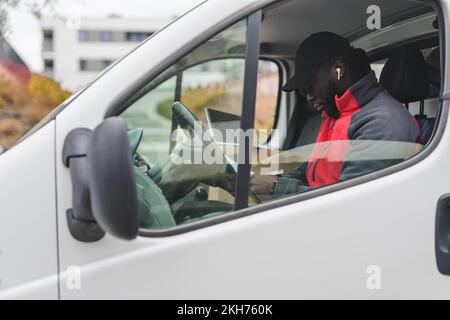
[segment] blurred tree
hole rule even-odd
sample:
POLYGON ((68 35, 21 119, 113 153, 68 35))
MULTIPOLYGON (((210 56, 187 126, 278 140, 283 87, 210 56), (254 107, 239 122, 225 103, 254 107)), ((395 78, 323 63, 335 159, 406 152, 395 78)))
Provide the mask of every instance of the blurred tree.
MULTIPOLYGON (((0 153, 4 150, 10 148, 19 138, 72 93, 61 88, 60 84, 54 80, 40 74, 32 73, 29 81, 22 82, 15 74, 11 73, 5 64, 0 64, 0 153)), ((24 8, 33 14, 36 18, 40 19, 43 14, 60 18, 67 19, 57 14, 56 7, 60 0, 0 0, 0 41, 8 38, 8 10, 17 7, 24 8)), ((79 0, 72 0, 78 3, 79 0)))
POLYGON ((5 149, 10 148, 17 140, 70 95, 69 91, 63 89, 55 80, 39 74, 33 73, 27 86, 20 82, 6 70, 0 67, 0 153, 5 149))
POLYGON ((8 9, 18 7, 16 6, 22 5, 28 9, 32 14, 38 18, 42 16, 43 11, 46 10, 50 12, 55 12, 55 7, 59 0, 0 0, 0 35, 5 35, 7 32, 8 13, 8 9))

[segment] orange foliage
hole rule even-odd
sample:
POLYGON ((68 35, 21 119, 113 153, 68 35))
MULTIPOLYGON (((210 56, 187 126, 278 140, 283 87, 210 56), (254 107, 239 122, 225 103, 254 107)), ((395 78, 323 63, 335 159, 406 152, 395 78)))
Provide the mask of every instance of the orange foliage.
POLYGON ((22 85, 17 79, 10 74, 7 70, 0 67, 0 109, 4 109, 12 106, 16 106, 17 108, 21 108, 25 106, 30 97, 27 88, 22 85))
POLYGON ((37 123, 63 101, 68 98, 72 93, 61 88, 58 82, 48 77, 38 74, 33 73, 30 81, 28 85, 28 91, 31 96, 30 102, 32 106, 26 111, 30 121, 37 123))
POLYGON ((63 90, 57 82, 52 79, 45 76, 33 73, 28 85, 24 86, 5 70, 0 68, 0 146, 6 149, 10 148, 15 142, 38 122, 71 94, 68 90, 63 90))

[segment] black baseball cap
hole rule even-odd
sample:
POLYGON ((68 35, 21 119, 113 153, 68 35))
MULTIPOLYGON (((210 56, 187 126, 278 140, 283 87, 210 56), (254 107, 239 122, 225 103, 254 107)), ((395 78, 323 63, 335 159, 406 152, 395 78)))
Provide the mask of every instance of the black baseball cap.
POLYGON ((295 69, 295 73, 282 88, 283 91, 291 91, 303 87, 313 76, 320 67, 325 63, 335 58, 348 54, 353 49, 347 39, 334 33, 325 31, 312 34, 301 43, 296 52, 295 69))

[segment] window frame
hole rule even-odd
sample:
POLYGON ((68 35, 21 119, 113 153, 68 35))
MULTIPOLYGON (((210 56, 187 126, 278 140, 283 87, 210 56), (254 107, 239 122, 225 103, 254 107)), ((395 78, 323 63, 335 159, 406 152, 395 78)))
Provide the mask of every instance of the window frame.
MULTIPOLYGON (((418 163, 427 157, 436 147, 439 143, 447 124, 446 120, 449 114, 450 102, 450 90, 445 90, 446 84, 444 80, 445 76, 445 72, 441 72, 441 82, 440 105, 438 109, 437 120, 434 133, 429 143, 425 146, 423 150, 416 155, 400 163, 350 180, 340 182, 303 193, 294 195, 280 199, 275 199, 271 201, 254 206, 228 212, 222 215, 203 220, 198 221, 168 229, 160 230, 139 229, 139 235, 145 237, 167 237, 182 234, 229 221, 303 201, 366 183, 403 170, 412 166, 418 163)), ((122 108, 124 103, 134 94, 144 87, 149 81, 157 76, 173 63, 196 48, 215 34, 219 33, 238 21, 248 17, 256 12, 262 11, 273 4, 273 1, 268 0, 233 17, 228 20, 225 27, 206 33, 188 48, 185 51, 179 52, 175 55, 170 57, 158 70, 154 70, 151 75, 138 84, 137 83, 127 95, 123 95, 116 100, 109 108, 105 115, 105 118, 119 114, 127 107, 122 108)), ((445 53, 446 39, 445 27, 449 17, 448 12, 444 12, 441 5, 440 0, 433 0, 439 24, 439 42, 441 53, 441 69, 445 70, 446 57, 445 53)))
MULTIPOLYGON (((257 79, 259 63, 260 47, 260 35, 262 19, 262 10, 258 10, 247 17, 247 23, 244 66, 245 64, 244 76, 243 93, 240 129, 244 132, 254 127, 257 89, 257 79)), ((236 185, 234 197, 235 199, 233 211, 248 208, 248 203, 250 182, 251 170, 250 155, 247 155, 247 151, 251 149, 250 146, 253 140, 253 135, 249 138, 246 133, 243 137, 239 135, 239 143, 238 160, 236 178, 236 185), (244 154, 241 153, 242 149, 242 145, 244 145, 244 154)))

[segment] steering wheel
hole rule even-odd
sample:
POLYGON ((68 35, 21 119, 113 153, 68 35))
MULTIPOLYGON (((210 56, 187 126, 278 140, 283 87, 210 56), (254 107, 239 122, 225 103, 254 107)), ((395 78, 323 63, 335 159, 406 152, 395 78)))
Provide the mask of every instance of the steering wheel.
MULTIPOLYGON (((221 150, 216 144, 215 140, 211 136, 208 131, 198 119, 185 105, 178 101, 175 101, 172 106, 172 114, 174 118, 180 127, 182 129, 186 130, 190 133, 191 137, 195 136, 202 141, 203 147, 205 143, 202 138, 205 137, 213 146, 214 150, 221 150)), ((222 152, 221 156, 225 165, 226 163, 225 169, 226 173, 231 174, 234 182, 236 177, 237 171, 237 164, 235 163, 224 154, 222 152)), ((256 193, 250 188, 249 189, 250 194, 255 201, 255 202, 260 203, 262 202, 256 193)), ((234 188, 227 188, 230 193, 234 194, 235 191, 234 188)))
MULTIPOLYGON (((174 212, 166 196, 156 180, 161 179, 162 170, 155 165, 152 169, 138 153, 137 150, 141 141, 143 133, 143 128, 139 128, 128 131, 130 150, 132 156, 137 190, 137 197, 139 216, 139 223, 141 227, 154 229, 169 228, 177 225, 183 222, 186 218, 191 219, 193 211, 191 207, 195 208, 194 212, 200 216, 218 215, 230 210, 229 204, 218 201, 207 201, 201 206, 195 205, 191 202, 187 202, 174 212), (151 170, 159 172, 159 177, 151 174, 151 170), (146 170, 141 170, 144 165, 146 170)), ((195 189, 195 187, 190 189, 189 193, 195 189)))
POLYGON ((176 225, 176 222, 172 214, 172 210, 163 193, 159 187, 147 174, 149 166, 141 156, 137 152, 138 147, 143 135, 143 128, 138 128, 128 131, 128 135, 131 155, 132 155, 133 168, 135 175, 135 180, 137 187, 137 196, 139 223, 141 227, 155 229, 166 228, 171 227, 176 225), (143 163, 147 168, 145 172, 141 169, 143 163))

